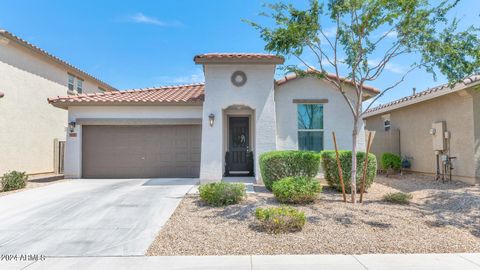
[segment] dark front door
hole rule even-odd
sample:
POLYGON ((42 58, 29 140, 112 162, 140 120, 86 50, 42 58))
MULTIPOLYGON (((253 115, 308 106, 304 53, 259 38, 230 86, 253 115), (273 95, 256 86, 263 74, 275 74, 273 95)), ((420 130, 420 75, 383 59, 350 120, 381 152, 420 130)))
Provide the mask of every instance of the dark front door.
POLYGON ((229 117, 229 160, 228 169, 230 174, 237 173, 250 174, 252 169, 250 168, 249 155, 250 155, 249 148, 249 117, 229 117))

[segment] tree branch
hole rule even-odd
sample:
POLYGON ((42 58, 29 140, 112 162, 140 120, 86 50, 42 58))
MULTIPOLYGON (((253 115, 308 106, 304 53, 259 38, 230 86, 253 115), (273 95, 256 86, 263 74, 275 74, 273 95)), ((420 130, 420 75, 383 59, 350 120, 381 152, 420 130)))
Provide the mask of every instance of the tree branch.
POLYGON ((362 113, 361 115, 364 115, 377 100, 385 94, 385 93, 394 88, 404 81, 407 75, 413 71, 414 70, 425 64, 419 64, 414 66, 405 73, 402 77, 400 77, 402 78, 392 85, 386 88, 372 100, 372 101, 362 113))

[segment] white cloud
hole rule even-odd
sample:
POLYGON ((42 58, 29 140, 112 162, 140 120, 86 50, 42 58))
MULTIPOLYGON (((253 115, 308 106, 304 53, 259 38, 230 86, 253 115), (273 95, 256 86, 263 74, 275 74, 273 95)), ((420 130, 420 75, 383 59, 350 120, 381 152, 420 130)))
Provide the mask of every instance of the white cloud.
POLYGON ((137 23, 155 25, 163 27, 179 26, 182 24, 181 23, 177 21, 169 22, 163 21, 159 19, 154 17, 148 16, 140 12, 137 13, 128 17, 128 20, 132 22, 137 23))
MULTIPOLYGON (((405 66, 392 62, 388 62, 385 66, 384 70, 397 74, 403 74, 405 73, 407 69, 405 66)), ((377 66, 380 62, 380 60, 378 59, 373 59, 368 61, 369 66, 374 67, 372 66, 377 66)))
POLYGON ((323 33, 324 33, 326 37, 330 38, 331 37, 335 37, 336 35, 337 28, 335 27, 331 27, 323 29, 323 33))

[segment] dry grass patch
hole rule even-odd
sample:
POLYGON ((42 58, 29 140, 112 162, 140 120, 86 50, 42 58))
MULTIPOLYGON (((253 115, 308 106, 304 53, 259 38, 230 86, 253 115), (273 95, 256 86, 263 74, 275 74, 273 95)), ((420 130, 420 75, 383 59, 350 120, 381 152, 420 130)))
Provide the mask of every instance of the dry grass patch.
POLYGON ((384 201, 395 204, 404 205, 408 205, 413 198, 413 197, 411 194, 402 192, 396 192, 392 193, 389 193, 383 196, 384 201))
POLYGON ((321 200, 313 204, 294 207, 306 213, 307 221, 301 232, 282 234, 269 234, 256 225, 254 213, 256 208, 279 206, 272 194, 267 192, 251 194, 242 203, 223 208, 209 207, 202 203, 196 195, 186 197, 152 244, 146 255, 236 255, 259 254, 349 254, 372 253, 438 253, 461 252, 480 252, 480 188, 457 183, 444 184, 409 175, 399 179, 391 178, 377 177, 377 181, 369 190, 364 205, 343 204, 339 193, 325 187, 321 200), (384 202, 383 195, 394 192, 407 192, 413 195, 410 205, 397 205, 384 202))

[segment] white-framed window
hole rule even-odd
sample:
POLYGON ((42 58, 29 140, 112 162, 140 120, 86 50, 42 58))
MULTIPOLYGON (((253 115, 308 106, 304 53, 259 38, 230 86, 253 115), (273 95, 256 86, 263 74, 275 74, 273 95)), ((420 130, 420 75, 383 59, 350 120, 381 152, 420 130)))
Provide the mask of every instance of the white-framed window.
POLYGON ((297 111, 298 145, 299 150, 318 151, 322 151, 324 148, 324 134, 323 111, 323 104, 297 104, 297 111))
POLYGON ((83 92, 83 79, 80 78, 68 73, 68 80, 67 82, 68 90, 73 92, 74 91, 75 91, 80 94, 81 93, 83 92))
POLYGON ((73 75, 69 74, 68 75, 68 90, 73 91, 74 89, 74 85, 75 77, 73 75))
POLYGON ((384 129, 385 131, 389 131, 391 127, 390 119, 384 119, 384 129))
POLYGON ((391 129, 391 125, 390 114, 384 114, 386 115, 382 115, 381 117, 383 121, 384 131, 389 131, 391 129))
POLYGON ((76 89, 77 93, 81 94, 83 91, 83 80, 79 78, 77 78, 77 85, 76 89))

